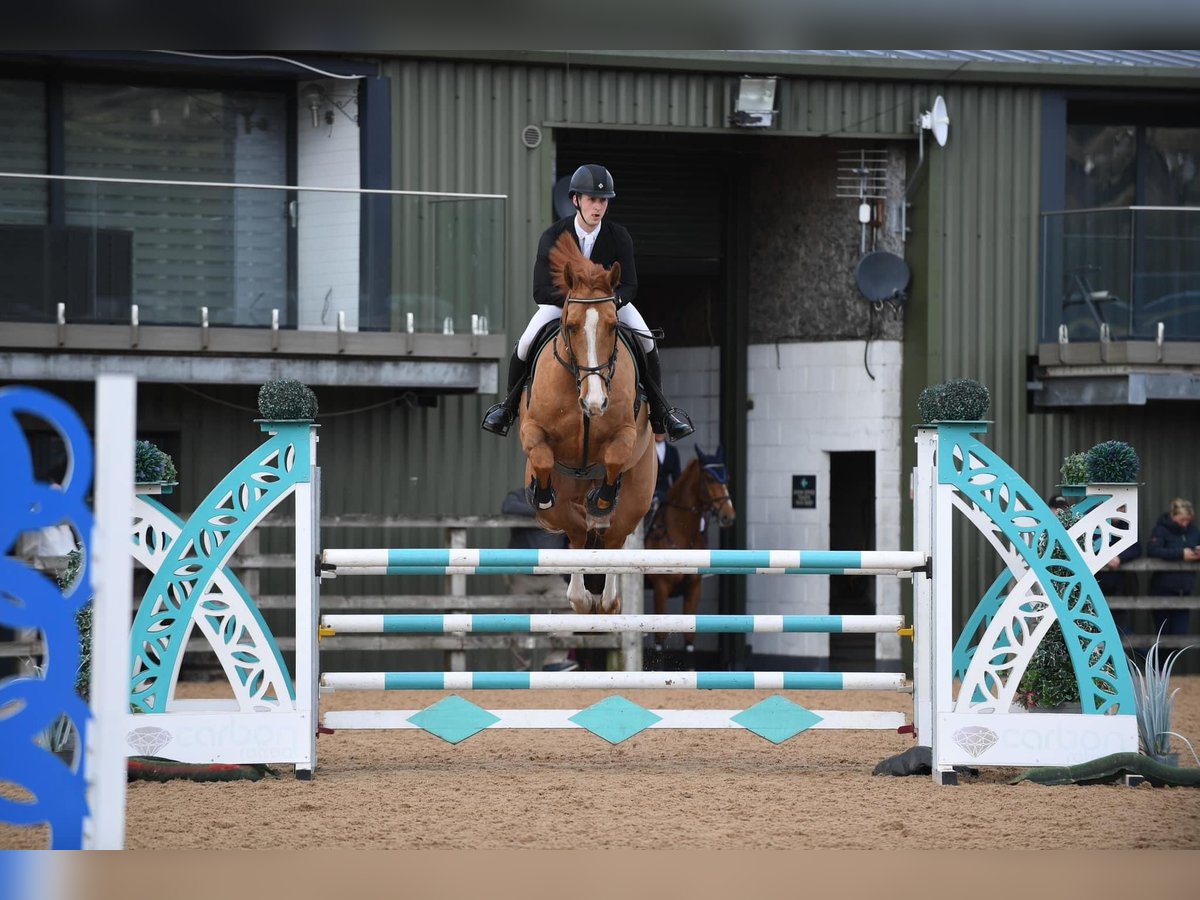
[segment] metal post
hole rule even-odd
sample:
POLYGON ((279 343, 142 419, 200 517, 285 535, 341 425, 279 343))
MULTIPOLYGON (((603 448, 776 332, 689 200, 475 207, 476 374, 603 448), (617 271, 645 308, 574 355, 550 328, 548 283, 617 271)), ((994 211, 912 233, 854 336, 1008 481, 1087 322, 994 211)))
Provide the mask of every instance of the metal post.
MULTIPOLYGON (((446 651, 446 667, 448 671, 457 672, 466 671, 466 651, 461 649, 446 651)), ((449 575, 449 594, 457 598, 466 598, 467 592, 467 575, 449 575)), ((465 528, 456 527, 447 529, 448 544, 451 549, 465 549, 467 545, 467 534, 465 528)), ((469 611, 465 599, 462 603, 455 606, 454 611, 459 612, 469 611)))

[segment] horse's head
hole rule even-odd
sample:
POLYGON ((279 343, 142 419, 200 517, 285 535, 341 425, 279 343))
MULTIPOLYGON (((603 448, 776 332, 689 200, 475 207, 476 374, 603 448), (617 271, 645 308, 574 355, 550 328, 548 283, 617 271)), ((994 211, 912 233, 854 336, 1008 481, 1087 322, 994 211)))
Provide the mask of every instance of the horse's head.
POLYGON ((560 355, 556 342, 555 353, 559 360, 575 377, 579 393, 579 403, 585 415, 592 417, 603 415, 608 406, 608 391, 615 371, 618 341, 616 288, 620 279, 620 264, 615 262, 609 270, 585 258, 569 232, 563 232, 550 252, 550 268, 556 285, 564 297, 560 337, 564 350, 560 355))
POLYGON ((701 474, 698 490, 701 495, 700 500, 704 505, 705 511, 716 516, 718 522, 721 527, 730 527, 736 519, 736 511, 728 491, 728 478, 723 449, 720 445, 714 454, 706 454, 697 446, 695 447, 701 474))

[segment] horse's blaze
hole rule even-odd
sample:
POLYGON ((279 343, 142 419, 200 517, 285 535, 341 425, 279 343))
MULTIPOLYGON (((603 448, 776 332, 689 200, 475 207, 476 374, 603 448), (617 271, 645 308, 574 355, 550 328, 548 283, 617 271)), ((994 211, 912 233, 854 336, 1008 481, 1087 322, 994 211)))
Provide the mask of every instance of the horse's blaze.
MULTIPOLYGON (((597 373, 592 373, 585 378, 586 390, 581 398, 581 404, 585 413, 590 416, 601 416, 607 408, 608 399, 604 386, 603 378, 597 373)), ((586 343, 586 365, 593 369, 599 366, 598 334, 599 312, 593 308, 588 308, 585 313, 584 332, 586 343)))

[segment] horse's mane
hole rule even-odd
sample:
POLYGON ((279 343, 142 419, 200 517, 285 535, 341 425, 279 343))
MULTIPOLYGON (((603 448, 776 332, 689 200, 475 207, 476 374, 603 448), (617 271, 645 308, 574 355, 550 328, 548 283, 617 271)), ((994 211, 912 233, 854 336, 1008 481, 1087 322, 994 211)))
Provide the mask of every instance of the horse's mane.
POLYGON ((589 290, 608 291, 608 269, 586 258, 582 253, 570 230, 562 232, 550 250, 549 261, 551 277, 555 286, 564 297, 569 293, 564 274, 564 267, 569 263, 578 288, 589 290))

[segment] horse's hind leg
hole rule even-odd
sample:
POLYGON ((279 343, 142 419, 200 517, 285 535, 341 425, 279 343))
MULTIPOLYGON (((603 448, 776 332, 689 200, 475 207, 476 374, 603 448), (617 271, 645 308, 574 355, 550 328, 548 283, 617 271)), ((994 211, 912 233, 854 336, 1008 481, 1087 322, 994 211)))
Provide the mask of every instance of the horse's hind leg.
MULTIPOLYGON (((656 615, 665 615, 667 611, 668 600, 670 591, 670 580, 665 576, 660 576, 654 580, 653 592, 654 610, 656 615)), ((665 650, 667 635, 663 633, 655 633, 655 650, 661 652, 665 650)))
POLYGON ((600 611, 606 614, 618 614, 621 610, 621 598, 618 591, 619 576, 609 573, 605 578, 605 583, 600 602, 600 611))
MULTIPOLYGON (((692 575, 685 579, 686 583, 684 587, 683 604, 684 615, 695 616, 698 609, 701 597, 702 580, 699 575, 692 575)), ((695 633, 686 633, 684 637, 685 641, 685 651, 688 655, 686 665, 690 666, 694 665, 693 660, 695 633)))

